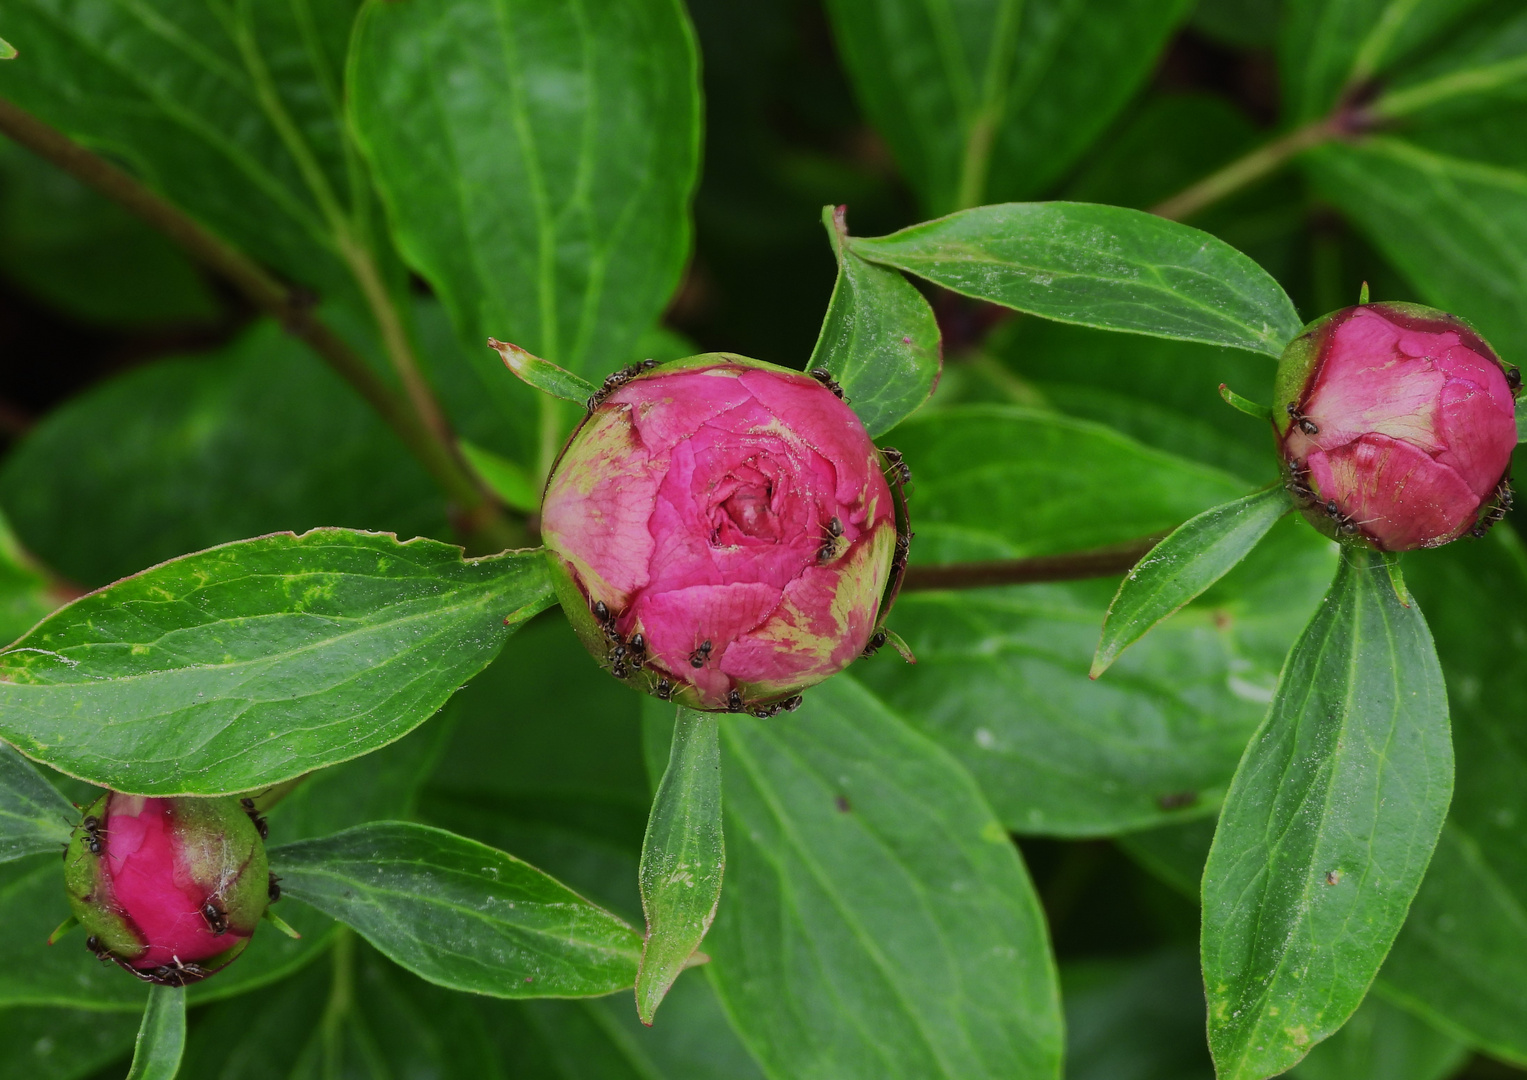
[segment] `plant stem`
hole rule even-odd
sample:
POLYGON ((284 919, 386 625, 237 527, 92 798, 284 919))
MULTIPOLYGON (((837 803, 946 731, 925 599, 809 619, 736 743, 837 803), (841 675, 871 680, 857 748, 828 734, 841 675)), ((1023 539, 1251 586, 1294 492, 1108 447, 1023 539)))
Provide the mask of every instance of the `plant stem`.
POLYGON ((1369 106, 1371 114, 1381 119, 1395 119, 1452 98, 1487 93, 1519 81, 1527 80, 1527 56, 1519 56, 1505 61, 1453 73, 1413 86, 1386 92, 1369 106))
POLYGON ((196 261, 231 283, 258 309, 280 320, 286 331, 308 345, 362 396, 376 411, 460 509, 459 519, 474 538, 486 544, 511 544, 524 536, 483 493, 475 478, 457 461, 454 447, 385 382, 348 343, 312 313, 310 303, 233 246, 112 163, 90 151, 11 102, 0 97, 0 132, 66 171, 165 234, 196 261))
POLYGON ((1269 175, 1300 154, 1337 136, 1343 130, 1336 117, 1326 117, 1295 129, 1261 146, 1153 207, 1150 212, 1172 220, 1184 220, 1195 215, 1214 203, 1269 175))
POLYGON ((916 565, 908 567, 902 587, 902 591, 943 590, 1073 580, 1110 576, 1127 572, 1168 533, 1161 533, 1129 543, 1067 554, 1016 559, 934 565, 916 565))

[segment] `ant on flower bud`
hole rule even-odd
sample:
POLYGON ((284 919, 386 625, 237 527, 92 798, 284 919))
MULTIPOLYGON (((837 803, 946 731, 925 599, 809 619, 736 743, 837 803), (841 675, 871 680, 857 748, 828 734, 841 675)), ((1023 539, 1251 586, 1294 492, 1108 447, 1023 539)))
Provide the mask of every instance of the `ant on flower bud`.
POLYGON ((1295 406, 1291 401, 1286 407, 1287 412, 1292 423, 1296 424, 1305 435, 1313 436, 1319 433, 1319 427, 1295 406))
POLYGON ((740 691, 734 688, 729 692, 727 700, 728 710, 735 713, 742 712, 744 708, 741 696, 740 691))
POLYGON ((698 669, 703 668, 708 660, 713 647, 710 639, 705 639, 689 656, 689 662, 692 668, 698 669))
POLYGON ((200 907, 200 913, 213 931, 214 936, 219 936, 228 932, 229 924, 226 913, 209 899, 200 907))
POLYGON ((832 377, 830 372, 823 368, 814 368, 809 373, 810 377, 827 389, 840 399, 846 401, 842 388, 832 377))
POLYGON ((667 701, 671 700, 673 692, 673 685, 670 679, 666 678, 660 678, 654 690, 655 696, 661 700, 667 701))
POLYGON ((258 812, 253 799, 246 797, 240 799, 240 804, 255 826, 262 840, 269 840, 269 828, 266 818, 258 812))
POLYGON ((888 633, 883 629, 877 629, 872 635, 861 654, 861 657, 867 658, 874 655, 881 648, 885 645, 888 639, 888 633))
POLYGON ((280 878, 273 873, 268 875, 268 883, 267 892, 269 903, 275 903, 281 899, 282 893, 279 884, 280 878))
POLYGON ((102 828, 100 820, 93 815, 85 817, 81 823, 81 827, 85 833, 85 845, 92 855, 98 856, 102 854, 103 848, 102 837, 106 835, 106 830, 102 828))
POLYGON ((1347 533, 1355 533, 1357 529, 1357 524, 1350 515, 1342 513, 1334 499, 1328 499, 1323 507, 1327 515, 1335 521, 1340 531, 1347 533))
POLYGON ((880 452, 887 464, 887 471, 896 477, 904 488, 912 483, 912 472, 909 466, 905 463, 902 453, 894 447, 881 447, 880 452))

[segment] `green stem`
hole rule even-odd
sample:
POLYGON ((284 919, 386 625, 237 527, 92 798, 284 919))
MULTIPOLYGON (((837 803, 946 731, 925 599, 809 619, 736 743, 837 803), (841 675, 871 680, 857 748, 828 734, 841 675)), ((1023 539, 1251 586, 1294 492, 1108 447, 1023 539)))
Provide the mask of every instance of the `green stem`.
POLYGON ((477 481, 457 460, 454 448, 420 417, 408 402, 383 381, 354 349, 311 311, 311 304, 236 248, 110 162, 88 150, 9 101, 0 98, 0 131, 117 203, 171 239, 193 259, 233 285, 261 311, 279 320, 290 334, 305 343, 369 403, 460 509, 459 520, 476 544, 510 546, 524 540, 524 532, 484 495, 477 481))
POLYGON ((1300 127, 1259 147, 1150 209, 1153 214, 1174 220, 1184 220, 1199 213, 1214 203, 1268 176, 1299 155, 1336 137, 1342 131, 1339 123, 1331 116, 1300 127))
POLYGON ((321 1022, 321 1032, 323 1056, 323 1076, 337 1080, 341 1075, 344 1061, 344 1042, 345 1024, 354 1005, 354 933, 348 927, 339 926, 331 951, 332 977, 329 996, 321 1022))
POLYGON ((1457 72, 1406 88, 1389 91, 1372 103, 1368 110, 1375 118, 1396 119, 1453 98, 1492 92, 1512 83, 1527 79, 1527 56, 1520 56, 1499 63, 1457 72))
POLYGON ((916 565, 908 567, 901 591, 945 590, 1085 579, 1117 575, 1128 571, 1165 536, 1165 532, 1131 542, 1080 552, 1018 559, 933 565, 916 565))

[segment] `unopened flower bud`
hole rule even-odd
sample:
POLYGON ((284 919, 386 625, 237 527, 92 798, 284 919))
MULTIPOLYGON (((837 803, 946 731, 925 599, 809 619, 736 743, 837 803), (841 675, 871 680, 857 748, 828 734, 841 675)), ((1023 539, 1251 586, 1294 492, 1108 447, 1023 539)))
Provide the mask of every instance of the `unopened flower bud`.
POLYGON ((1375 303, 1337 311, 1313 323, 1287 346, 1278 370, 1273 415, 1291 487, 1308 519, 1328 535, 1391 551, 1437 546, 1496 521, 1511 501, 1507 473, 1516 440, 1513 400, 1519 377, 1466 322, 1445 313, 1415 304, 1375 303))
POLYGON ((610 672, 656 695, 702 709, 748 711, 763 715, 794 704, 796 692, 841 670, 865 649, 883 613, 894 562, 899 564, 898 515, 881 457, 858 418, 822 379, 728 354, 709 354, 659 366, 640 366, 614 376, 568 444, 548 480, 541 529, 564 610, 585 644, 610 672))
POLYGON ((267 906, 272 888, 263 841, 252 815, 234 798, 153 798, 108 792, 88 808, 65 855, 65 882, 71 909, 88 936, 86 945, 103 959, 111 959, 145 981, 179 986, 200 980, 227 965, 244 950, 267 906))

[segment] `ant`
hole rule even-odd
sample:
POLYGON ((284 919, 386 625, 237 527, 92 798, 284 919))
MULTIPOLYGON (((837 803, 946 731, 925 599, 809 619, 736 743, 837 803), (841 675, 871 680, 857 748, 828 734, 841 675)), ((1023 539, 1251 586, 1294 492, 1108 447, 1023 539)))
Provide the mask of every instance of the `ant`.
POLYGON ((146 970, 126 968, 144 981, 174 987, 183 987, 206 978, 213 972, 197 963, 185 963, 173 956, 170 963, 146 970))
POLYGON ((866 658, 874 655, 881 648, 885 645, 888 639, 888 633, 883 629, 877 629, 872 635, 860 656, 866 658))
POLYGON ((905 463, 902 453, 894 447, 883 447, 879 449, 887 465, 887 471, 895 475, 903 487, 912 484, 912 472, 909 466, 905 463))
POLYGON ((837 516, 833 516, 824 526, 825 535, 817 554, 817 561, 824 564, 832 559, 837 552, 837 540, 842 537, 844 530, 841 520, 837 516))
POLYGON ((633 670, 641 670, 647 662, 646 651, 646 644, 644 635, 639 632, 632 636, 628 644, 628 663, 633 670))
POLYGON ((809 376, 830 391, 841 400, 846 401, 842 388, 832 377, 830 372, 823 368, 814 368, 809 371, 809 376))
POLYGON ((655 696, 661 700, 667 701, 672 699, 673 691, 673 684, 671 680, 666 678, 660 678, 654 690, 655 696))
POLYGON ((1307 502, 1317 501, 1315 493, 1308 483, 1309 472, 1307 468, 1301 468, 1297 463, 1289 462, 1289 475, 1286 481, 1286 487, 1293 495, 1307 502))
POLYGON ((1509 476, 1501 480, 1494 493, 1493 502, 1470 531, 1471 535, 1476 538, 1482 538, 1490 528, 1502 521, 1514 505, 1514 493, 1509 476))
POLYGON ((85 939, 86 948, 101 962, 108 962, 116 959, 106 948, 97 936, 91 935, 85 939))
POLYGON ((213 931, 214 936, 221 936, 229 930, 229 923, 227 914, 212 901, 208 900, 200 907, 200 913, 213 931))
POLYGON ((282 893, 278 883, 281 879, 273 873, 269 875, 268 884, 268 898, 270 903, 275 903, 281 899, 282 893))
POLYGON ((266 818, 259 813, 252 798, 245 797, 240 799, 240 804, 255 826, 262 840, 269 840, 269 828, 266 818))
POLYGON ((614 392, 640 374, 658 365, 655 359, 647 359, 638 363, 620 369, 606 377, 603 384, 586 402, 586 410, 591 413, 614 392))
POLYGON ((105 848, 102 839, 108 833, 101 826, 100 820, 93 815, 84 818, 80 826, 85 834, 85 845, 92 855, 100 856, 105 848))
POLYGON ((1344 533, 1355 533, 1359 527, 1350 515, 1342 513, 1334 499, 1328 499, 1323 507, 1324 511, 1335 521, 1340 531, 1344 533))
POLYGON ((1318 426, 1299 410, 1294 403, 1290 402, 1286 408, 1292 423, 1296 424, 1304 434, 1311 436, 1318 434, 1319 430, 1318 426))
POLYGON ((689 662, 692 668, 698 669, 703 668, 710 656, 713 647, 710 639, 705 639, 689 656, 689 662))
POLYGON ((1517 367, 1513 366, 1506 371, 1506 380, 1509 388, 1514 395, 1519 390, 1522 384, 1520 371, 1517 367))
POLYGON ((771 718, 785 711, 794 711, 799 708, 803 700, 802 695, 796 695, 768 705, 761 705, 749 707, 745 711, 756 718, 765 719, 771 718))
POLYGON ((744 708, 741 696, 740 691, 734 688, 729 692, 727 700, 728 711, 736 713, 742 712, 744 708))

